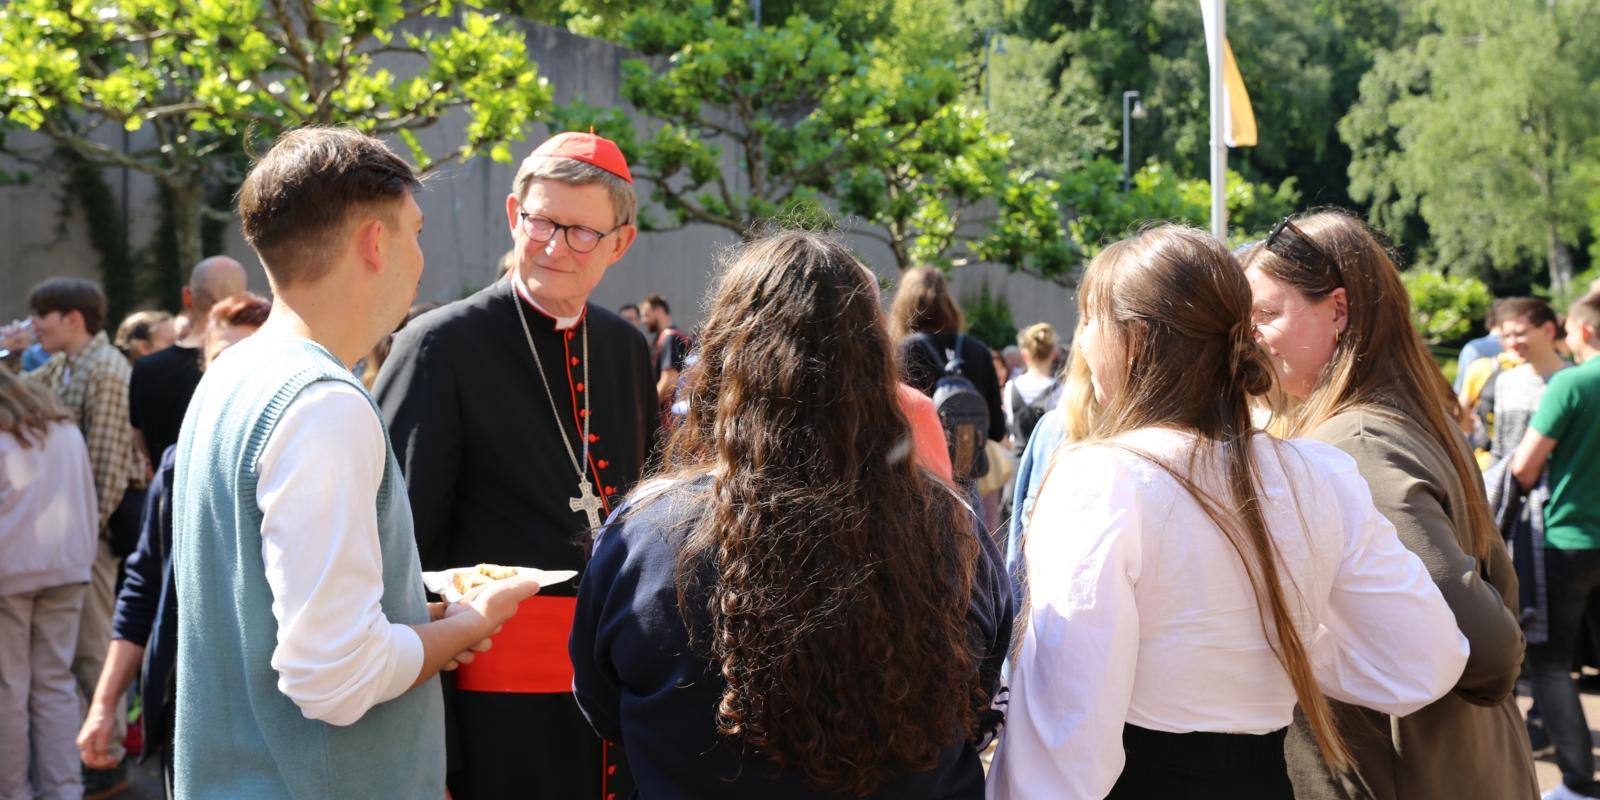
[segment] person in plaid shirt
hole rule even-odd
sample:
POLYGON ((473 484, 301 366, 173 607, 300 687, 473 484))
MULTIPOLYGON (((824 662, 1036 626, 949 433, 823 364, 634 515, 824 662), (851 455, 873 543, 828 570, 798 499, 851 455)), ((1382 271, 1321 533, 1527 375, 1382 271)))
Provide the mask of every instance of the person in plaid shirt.
MULTIPOLYGON (((131 367, 126 357, 112 345, 103 329, 107 298, 94 283, 78 279, 56 277, 35 287, 29 299, 39 343, 52 356, 45 364, 25 376, 49 388, 73 416, 86 440, 98 503, 100 541, 90 584, 86 593, 73 665, 74 676, 85 699, 93 694, 110 640, 115 587, 120 557, 112 552, 110 534, 112 517, 131 490, 135 500, 147 477, 147 466, 136 444, 127 406, 131 367)), ((86 774, 85 797, 111 797, 127 785, 125 766, 112 771, 86 774)), ((113 757, 121 761, 124 723, 119 714, 110 750, 113 757)))

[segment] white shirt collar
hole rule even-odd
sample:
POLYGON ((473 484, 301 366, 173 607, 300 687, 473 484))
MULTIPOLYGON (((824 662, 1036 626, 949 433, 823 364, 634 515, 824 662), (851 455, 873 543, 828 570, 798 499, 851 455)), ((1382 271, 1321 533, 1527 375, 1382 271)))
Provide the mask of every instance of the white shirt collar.
POLYGON ((562 316, 554 314, 541 305, 526 289, 525 284, 514 274, 509 277, 518 295, 542 314, 554 320, 556 330, 566 330, 575 327, 582 317, 582 311, 578 315, 568 316, 562 316))

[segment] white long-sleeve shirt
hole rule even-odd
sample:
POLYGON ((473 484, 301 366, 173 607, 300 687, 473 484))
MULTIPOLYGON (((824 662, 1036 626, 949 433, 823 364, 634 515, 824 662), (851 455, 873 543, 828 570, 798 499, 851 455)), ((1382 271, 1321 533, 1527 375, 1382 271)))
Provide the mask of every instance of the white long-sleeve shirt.
MULTIPOLYGON (((1125 723, 1156 731, 1266 733, 1289 725, 1296 700, 1289 678, 1271 649, 1241 558, 1188 492, 1164 470, 1126 450, 1102 444, 1063 451, 1039 492, 1025 547, 1030 609, 1012 671, 1008 719, 987 785, 990 800, 1021 798, 1104 798, 1123 769, 1122 729, 1125 723)), ((1415 711, 1450 691, 1463 671, 1469 647, 1421 561, 1401 545, 1391 524, 1377 510, 1353 459, 1331 446, 1306 440, 1279 442, 1258 434, 1255 443, 1264 515, 1277 549, 1280 579, 1322 692, 1336 699, 1398 715, 1415 711)), ((1183 468, 1194 441, 1187 434, 1151 429, 1129 434, 1120 441, 1183 468)), ((1190 477, 1228 506, 1220 453, 1209 463, 1198 463, 1190 477)))
POLYGON ((389 622, 380 607, 383 585, 376 502, 386 460, 385 440, 380 420, 368 398, 349 384, 324 380, 305 389, 284 412, 258 457, 257 503, 262 512, 262 554, 279 635, 270 663, 279 675, 278 689, 299 706, 305 717, 343 726, 356 722, 373 706, 400 696, 416 681, 424 657, 420 637, 409 626, 389 622))

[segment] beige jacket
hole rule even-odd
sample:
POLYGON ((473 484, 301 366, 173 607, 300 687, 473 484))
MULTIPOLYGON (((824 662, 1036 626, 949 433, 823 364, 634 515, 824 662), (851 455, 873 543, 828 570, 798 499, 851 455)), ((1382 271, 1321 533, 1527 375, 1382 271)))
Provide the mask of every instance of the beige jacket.
MULTIPOLYGON (((1472 558, 1465 494, 1444 448, 1412 419, 1386 409, 1368 408, 1341 413, 1313 431, 1312 437, 1335 445, 1353 457, 1370 486, 1376 506, 1394 523, 1401 541, 1423 561, 1450 606, 1472 650, 1465 670, 1453 693, 1404 718, 1337 703, 1333 704, 1358 774, 1335 780, 1324 766, 1308 728, 1298 719, 1287 740, 1286 757, 1297 800, 1328 798, 1515 800, 1539 796, 1526 730, 1512 693, 1522 661, 1525 643, 1516 617, 1517 583, 1508 552, 1496 536, 1486 564, 1472 558)), ((1466 451, 1464 441, 1452 442, 1466 451)))

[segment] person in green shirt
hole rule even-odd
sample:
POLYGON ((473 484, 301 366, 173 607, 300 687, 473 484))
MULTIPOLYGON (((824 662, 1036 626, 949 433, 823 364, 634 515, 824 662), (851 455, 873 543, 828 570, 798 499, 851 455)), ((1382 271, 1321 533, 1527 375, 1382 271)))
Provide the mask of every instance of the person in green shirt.
POLYGON ((1574 303, 1565 322, 1566 340, 1579 366, 1552 375, 1527 431, 1512 458, 1511 470, 1524 490, 1532 487, 1548 467, 1551 496, 1545 507, 1545 559, 1548 600, 1549 638, 1545 644, 1528 644, 1526 658, 1533 696, 1543 715, 1545 728, 1554 746, 1564 785, 1544 797, 1600 797, 1600 783, 1595 782, 1591 735, 1570 670, 1575 642, 1589 594, 1600 585, 1600 356, 1600 293, 1592 293, 1574 303))

